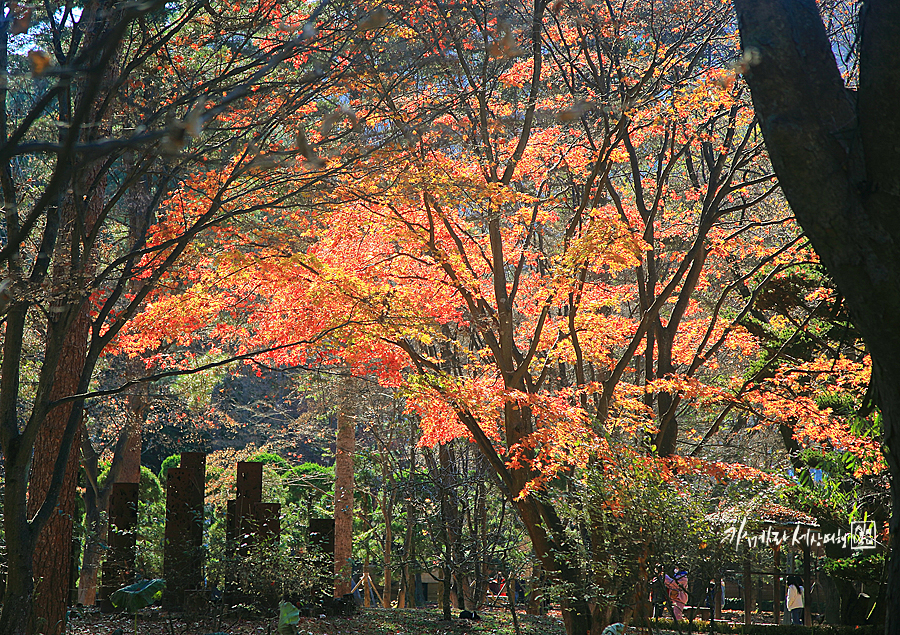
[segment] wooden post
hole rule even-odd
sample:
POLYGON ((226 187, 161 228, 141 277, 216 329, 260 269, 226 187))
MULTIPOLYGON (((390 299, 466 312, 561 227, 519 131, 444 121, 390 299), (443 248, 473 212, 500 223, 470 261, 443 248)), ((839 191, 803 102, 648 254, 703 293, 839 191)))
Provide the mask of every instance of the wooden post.
POLYGON ((753 594, 752 591, 752 585, 751 562, 749 552, 745 558, 743 565, 743 588, 744 610, 744 625, 751 625, 752 603, 753 594))
POLYGON ((355 419, 343 409, 337 415, 334 504, 334 597, 339 598, 350 592, 352 586, 350 582, 352 572, 350 561, 352 553, 354 489, 353 458, 355 451, 355 419))
POLYGON ((256 540, 262 543, 278 542, 280 539, 280 533, 281 529, 280 522, 281 503, 257 503, 253 505, 253 528, 256 535, 256 540))
POLYGON ((712 614, 711 621, 722 620, 722 610, 724 602, 724 591, 722 585, 722 580, 721 575, 717 575, 715 579, 715 585, 714 601, 712 609, 712 614))
POLYGON ((236 486, 237 492, 234 521, 235 525, 233 529, 237 542, 237 553, 242 557, 247 557, 256 535, 253 530, 254 520, 254 506, 262 501, 262 480, 263 464, 259 462, 237 462, 236 486))
MULTIPOLYGON (((201 540, 200 545, 195 545, 192 540, 198 536, 196 505, 198 497, 196 490, 196 473, 192 468, 169 468, 166 481, 166 518, 163 567, 164 575, 167 582, 163 597, 164 606, 168 608, 181 608, 187 589, 195 589, 202 585, 201 567, 202 555, 198 550, 202 545, 202 515, 200 519, 199 536, 201 540)), ((199 498, 202 502, 202 492, 199 498)))
POLYGON ((804 592, 803 596, 804 604, 804 626, 812 626, 812 616, 810 603, 811 589, 811 548, 807 541, 803 547, 803 556, 804 560, 803 565, 804 592))
POLYGON ((781 596, 780 573, 780 545, 775 544, 773 548, 773 610, 774 624, 779 626, 781 614, 781 596))
POLYGON ((187 543, 184 547, 187 552, 187 563, 188 569, 185 574, 186 588, 191 589, 201 589, 203 585, 203 570, 204 558, 203 545, 205 482, 206 454, 201 452, 182 452, 180 458, 180 467, 190 472, 191 481, 186 493, 189 517, 186 532, 187 543))
POLYGON ((136 483, 122 483, 118 482, 113 484, 109 502, 109 518, 107 543, 109 548, 102 570, 102 577, 100 591, 100 604, 102 612, 112 612, 116 610, 109 598, 114 591, 132 582, 134 577, 137 519, 137 510, 140 486, 136 483))

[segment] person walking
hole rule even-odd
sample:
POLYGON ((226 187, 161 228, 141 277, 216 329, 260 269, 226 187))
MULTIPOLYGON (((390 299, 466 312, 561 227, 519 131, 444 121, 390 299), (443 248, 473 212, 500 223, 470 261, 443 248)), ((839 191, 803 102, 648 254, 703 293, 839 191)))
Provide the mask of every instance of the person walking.
POLYGON ((666 573, 664 580, 672 606, 674 620, 681 621, 684 615, 684 609, 688 600, 688 587, 687 572, 683 570, 679 570, 672 578, 666 573))
POLYGON ((797 575, 789 575, 787 578, 786 607, 791 615, 791 623, 795 625, 802 625, 804 620, 804 591, 802 578, 797 575))

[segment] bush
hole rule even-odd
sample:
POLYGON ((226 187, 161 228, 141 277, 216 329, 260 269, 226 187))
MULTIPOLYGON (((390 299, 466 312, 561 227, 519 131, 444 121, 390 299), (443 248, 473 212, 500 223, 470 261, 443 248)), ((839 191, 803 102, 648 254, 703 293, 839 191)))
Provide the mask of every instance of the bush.
POLYGON ((159 474, 159 482, 165 483, 168 470, 171 468, 180 466, 180 454, 173 454, 168 457, 162 462, 159 474))
MULTIPOLYGON (((650 583, 655 575, 661 585, 662 571, 671 574, 675 568, 687 570, 690 580, 708 580, 717 576, 716 564, 725 561, 722 551, 726 548, 717 537, 702 505, 695 496, 688 495, 686 484, 678 482, 663 471, 659 465, 623 451, 607 463, 599 463, 585 468, 572 492, 559 500, 562 517, 569 522, 571 542, 580 545, 581 562, 573 563, 580 567, 589 583, 586 588, 553 588, 554 593, 587 597, 604 609, 611 609, 613 621, 619 620, 634 603, 636 590, 650 583)), ((696 603, 700 598, 690 596, 689 603, 696 603)), ((690 595, 695 589, 693 583, 687 591, 690 595)), ((649 594, 650 588, 643 588, 641 594, 649 594)))
POLYGON ((219 561, 228 568, 224 576, 226 590, 232 600, 258 608, 274 609, 282 599, 293 603, 318 604, 324 595, 330 595, 332 583, 329 559, 319 552, 306 551, 295 553, 284 544, 268 542, 251 547, 246 557, 234 555, 219 561))

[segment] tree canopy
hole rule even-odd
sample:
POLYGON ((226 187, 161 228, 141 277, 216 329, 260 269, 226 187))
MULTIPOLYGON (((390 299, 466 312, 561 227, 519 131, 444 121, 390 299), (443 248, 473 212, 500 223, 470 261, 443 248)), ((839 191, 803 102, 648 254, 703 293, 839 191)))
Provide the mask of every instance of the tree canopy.
MULTIPOLYGON (((108 401, 140 384, 188 375, 172 392, 191 396, 193 412, 217 410, 212 396, 225 368, 352 375, 377 384, 401 406, 391 426, 419 425, 417 444, 439 474, 437 492, 452 479, 450 444, 470 441, 518 517, 543 568, 560 583, 568 633, 593 633, 608 623, 614 602, 596 592, 611 576, 595 566, 621 545, 603 529, 611 522, 661 523, 642 495, 643 486, 672 501, 677 487, 703 487, 714 506, 736 482, 812 484, 812 470, 833 456, 877 489, 884 470, 900 471, 890 452, 894 424, 889 318, 892 247, 889 221, 892 141, 869 128, 885 121, 894 50, 881 30, 892 19, 880 2, 864 2, 858 39, 844 40, 856 17, 828 4, 835 47, 857 55, 859 70, 839 68, 815 4, 741 1, 698 0, 418 2, 415 12, 389 2, 115 3, 96 0, 74 10, 10 5, 2 47, 2 185, 5 215, 0 252, 4 336, 0 393, 0 437, 5 469, 4 523, 10 571, 3 608, 0 631, 20 634, 32 629, 33 571, 57 569, 68 554, 52 554, 54 510, 72 508, 85 405, 108 401), (782 441, 790 476, 749 452, 760 437, 782 441)), ((397 438, 372 425, 370 439, 383 455, 383 480, 399 487, 388 460, 397 438)), ((658 540, 644 536, 626 551, 646 565, 658 540)), ((125 447, 129 429, 119 423, 101 434, 125 447)), ((383 494, 384 528, 390 537, 393 495, 383 494)), ((281 456, 253 457, 291 473, 281 456)), ((384 539, 385 579, 390 580, 390 539, 384 539)), ((455 522, 441 497, 443 523, 455 522)), ((701 518, 699 510, 684 507, 683 518, 701 518)))

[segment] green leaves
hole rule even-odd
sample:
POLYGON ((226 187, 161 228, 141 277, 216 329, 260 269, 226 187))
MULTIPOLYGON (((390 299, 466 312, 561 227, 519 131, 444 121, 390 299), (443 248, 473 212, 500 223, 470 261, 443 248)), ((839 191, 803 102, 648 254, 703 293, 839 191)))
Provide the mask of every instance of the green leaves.
POLYGON ((141 609, 147 607, 160 597, 165 586, 165 580, 161 579, 154 579, 141 581, 121 588, 114 592, 110 598, 113 605, 118 608, 123 608, 128 612, 134 614, 141 609))
POLYGON ((279 606, 279 614, 278 631, 279 635, 294 635, 297 631, 296 626, 299 622, 299 611, 294 605, 287 602, 281 602, 279 606))

